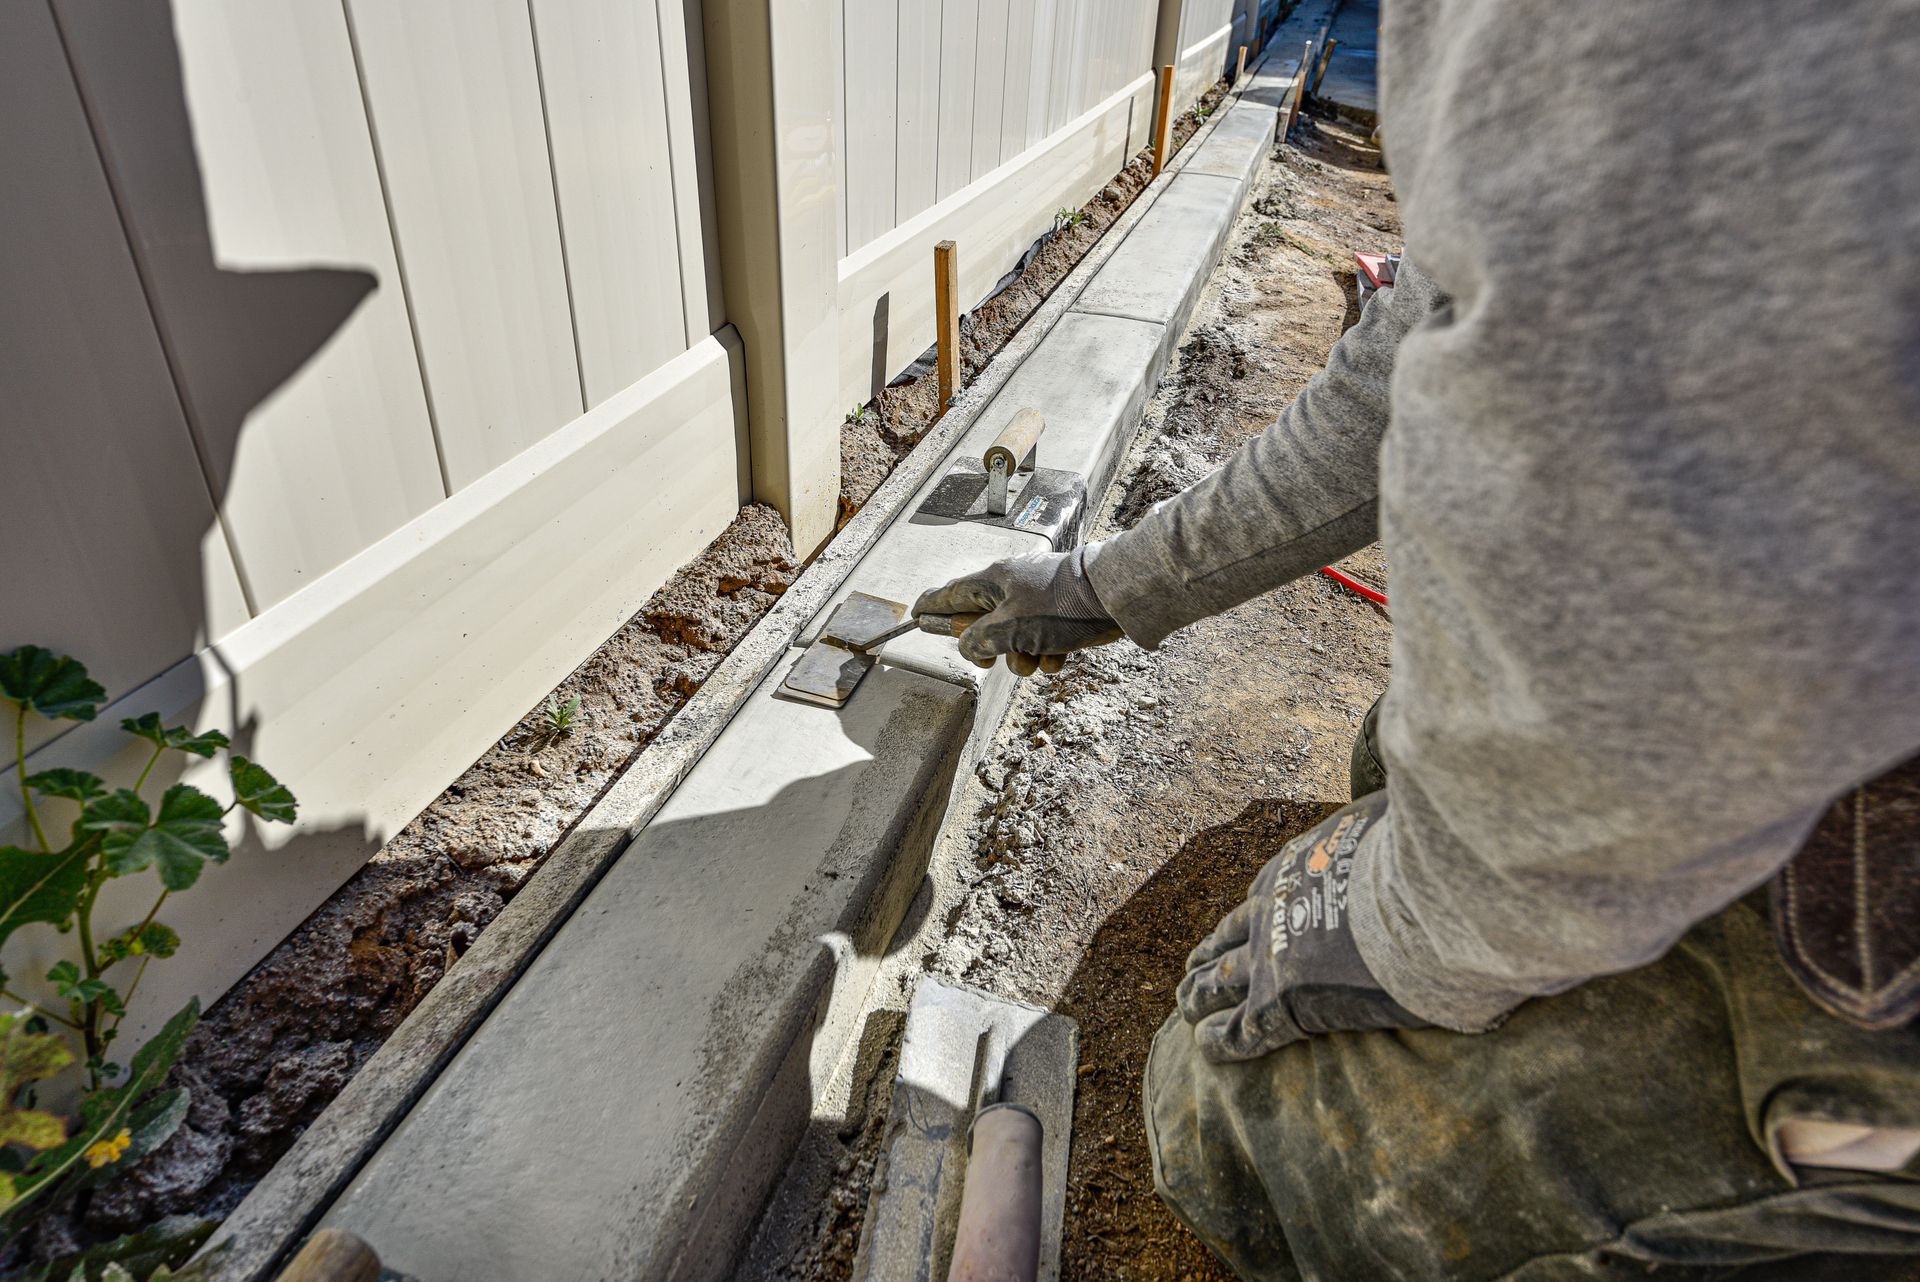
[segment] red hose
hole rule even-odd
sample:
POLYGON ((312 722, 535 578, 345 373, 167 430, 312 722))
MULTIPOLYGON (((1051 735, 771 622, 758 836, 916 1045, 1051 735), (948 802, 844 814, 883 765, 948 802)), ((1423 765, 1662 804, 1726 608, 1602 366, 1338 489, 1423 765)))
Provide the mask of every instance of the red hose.
POLYGON ((1388 597, 1383 593, 1360 582, 1332 567, 1322 567, 1319 572, 1364 598, 1385 607, 1389 604, 1388 597))

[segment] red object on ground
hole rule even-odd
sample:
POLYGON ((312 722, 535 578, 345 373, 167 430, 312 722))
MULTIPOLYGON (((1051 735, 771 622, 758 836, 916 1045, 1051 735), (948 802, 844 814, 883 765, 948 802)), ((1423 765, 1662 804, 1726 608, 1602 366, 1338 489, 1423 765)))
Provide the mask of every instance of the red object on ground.
POLYGON ((1388 597, 1383 593, 1358 581, 1331 567, 1322 567, 1319 572, 1364 598, 1385 607, 1389 604, 1388 597))
POLYGON ((1387 255, 1356 252, 1355 257, 1361 271, 1374 288, 1390 287, 1394 284, 1395 276, 1387 255))

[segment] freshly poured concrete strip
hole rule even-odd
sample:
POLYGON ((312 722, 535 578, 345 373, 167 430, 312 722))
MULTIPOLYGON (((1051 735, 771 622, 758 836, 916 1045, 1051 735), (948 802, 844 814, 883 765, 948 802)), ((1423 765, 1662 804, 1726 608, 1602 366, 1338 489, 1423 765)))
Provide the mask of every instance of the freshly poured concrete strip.
MULTIPOLYGON (((1234 179, 1182 171, 1075 303, 1072 310, 1157 322, 1176 334, 1183 327, 1223 247, 1225 237, 1245 193, 1245 184, 1234 179)), ((1261 109, 1242 104, 1233 111, 1261 109)))
MULTIPOLYGON (((1110 481, 1113 466, 1165 365, 1167 347, 1160 325, 1106 316, 1069 314, 1017 371, 960 440, 949 459, 977 458, 1021 408, 1038 409, 1048 424, 1037 450, 1040 466, 1078 472, 1096 494, 1110 481)), ((919 507, 946 472, 937 470, 797 639, 803 645, 815 639, 833 607, 854 590, 910 604, 920 592, 1001 558, 1051 550, 1044 538, 999 526, 920 515, 919 507)), ((889 642, 878 652, 884 661, 943 678, 978 686, 982 671, 960 656, 952 639, 915 632, 889 642)))
POLYGON ((987 403, 1065 316, 1069 305, 1149 209, 1158 193, 1149 188, 1113 225, 1016 333, 845 528, 816 557, 774 607, 729 654, 691 699, 567 835, 522 890, 222 1225, 200 1258, 218 1255, 216 1274, 223 1282, 267 1282, 345 1186, 627 845, 649 822, 771 668, 788 658, 791 641, 928 477, 945 473, 947 453, 987 403))
MULTIPOLYGON (((814 1089, 840 1056, 882 948, 905 911, 958 758, 991 731, 1011 678, 929 662, 930 677, 885 660, 840 713, 770 697, 794 652, 790 650, 681 781, 727 705, 704 722, 683 711, 661 741, 692 748, 655 769, 650 748, 474 949, 501 955, 482 971, 462 963, 316 1126, 221 1234, 236 1248, 222 1276, 260 1278, 311 1223, 314 1212, 493 1000, 530 950, 546 946, 343 1193, 324 1221, 361 1232, 392 1263, 423 1278, 722 1276, 808 1115, 814 1089), (510 915, 517 924, 503 947, 489 948, 510 915)), ((1142 196, 932 434, 949 452, 1025 360, 1054 360, 1065 381, 1084 375, 1049 346, 1109 317, 1070 314, 1076 295, 1130 248, 1159 205, 1187 187, 1212 184, 1232 197, 1192 203, 1190 214, 1214 224, 1212 250, 1165 269, 1193 272, 1185 305, 1136 329, 1156 337, 1140 368, 1149 395, 1245 190, 1245 182, 1202 174, 1176 176, 1142 196)), ((832 594, 858 551, 831 547, 695 699, 759 673, 832 594)), ((897 497, 945 471, 945 460, 916 479, 901 469, 847 533, 892 521, 867 550, 872 557, 912 514, 897 497)), ((1075 457, 1114 457, 1132 419, 1089 411, 1075 457)), ((1175 163, 1204 160, 1212 134, 1238 110, 1273 111, 1244 101, 1215 119, 1175 163)))
MULTIPOLYGON (((1170 352, 1165 327, 1159 323, 1077 312, 1069 313, 987 407, 956 447, 955 455, 978 457, 1022 408, 1034 408, 1043 415, 1047 428, 1037 448, 1039 466, 1079 472, 1095 500, 1112 479, 1113 469, 1162 374, 1170 352)), ((926 521, 923 517, 909 516, 909 521, 926 521)))
POLYGON ((430 1282, 723 1277, 783 1152, 808 1119, 811 1081, 831 1068, 848 1028, 833 995, 844 985, 856 1006, 866 986, 849 972, 873 965, 910 900, 971 719, 973 696, 954 684, 882 667, 839 712, 769 697, 776 670, 325 1217, 374 1244, 385 1264, 430 1282))
POLYGON ((1246 109, 1231 110, 1193 160, 1181 170, 1182 174, 1202 174, 1230 178, 1247 185, 1271 146, 1277 126, 1276 113, 1259 109, 1257 104, 1245 104, 1246 109))

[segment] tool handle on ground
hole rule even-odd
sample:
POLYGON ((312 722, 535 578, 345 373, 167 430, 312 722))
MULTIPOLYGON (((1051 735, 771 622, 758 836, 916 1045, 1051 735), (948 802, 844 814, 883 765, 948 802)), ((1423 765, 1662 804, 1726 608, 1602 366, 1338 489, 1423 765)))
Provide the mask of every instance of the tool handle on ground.
POLYGON ((1033 456, 1045 426, 1044 417, 1036 410, 1027 407, 1017 413, 983 454, 983 465, 990 474, 993 470, 997 459, 1009 476, 1015 473, 1033 456))
POLYGON ((935 635, 957 637, 975 622, 984 616, 980 613, 968 613, 949 615, 926 614, 917 616, 915 621, 921 631, 935 635))
POLYGON ((278 1277, 277 1282, 377 1282, 381 1268, 377 1255, 367 1243, 351 1233, 331 1228, 321 1228, 312 1235, 284 1271, 278 1277))
POLYGON ((1033 1111, 1016 1103, 988 1104, 977 1113, 968 1134, 969 1153, 947 1282, 1034 1282, 1038 1273, 1043 1218, 1042 1125, 1033 1111))

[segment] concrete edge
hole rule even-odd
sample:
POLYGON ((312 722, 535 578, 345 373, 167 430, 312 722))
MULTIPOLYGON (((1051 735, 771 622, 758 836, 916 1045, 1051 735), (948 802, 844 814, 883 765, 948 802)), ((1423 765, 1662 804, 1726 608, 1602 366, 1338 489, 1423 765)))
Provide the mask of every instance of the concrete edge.
POLYGON ((229 1216, 200 1255, 216 1264, 218 1282, 267 1282, 410 1109, 692 767, 898 514, 947 458, 975 420, 1062 317, 1227 114, 1215 111, 1013 336, 842 530, 815 556, 771 610, 749 631, 655 739, 576 822, 526 885, 229 1216))
MULTIPOLYGON (((1003 667, 996 667, 988 680, 982 682, 975 723, 961 759, 962 770, 971 770, 998 732, 1012 698, 1014 681, 1003 667)), ((1202 282, 1216 270, 1233 225, 1270 160, 1278 125, 1279 110, 1257 100, 1247 104, 1249 110, 1259 110, 1268 117, 1267 144, 1240 183, 1239 199, 1232 203, 1214 240, 1213 252, 1201 272, 1202 282)), ((775 1225, 788 1222, 797 1199, 818 1188, 812 1181, 824 1169, 790 1166, 754 1225, 750 1241, 760 1241, 766 1233, 780 1231, 775 1225)), ((1122 480, 1121 464, 1142 424, 1143 405, 1124 415, 1112 427, 1113 438, 1101 488, 1094 490, 1087 514, 1089 524, 1098 511, 1103 492, 1122 480)), ((1169 369, 1174 353, 1184 340, 1200 290, 1194 290, 1188 303, 1170 325, 1163 325, 1157 356, 1146 383, 1146 397, 1149 401, 1169 369)), ((861 1043, 855 1038, 820 1088, 824 1098, 837 1097, 845 1105, 861 1072, 861 1043)), ((963 789, 956 788, 946 807, 930 864, 940 862, 939 847, 955 840, 957 810, 965 804, 963 789)), ((1210 118, 1204 134, 1197 131, 1188 148, 1181 149, 1180 160, 1198 155, 1216 124, 1229 113, 1225 108, 1210 118)), ((857 1018, 862 1025, 870 1022, 879 1011, 871 991, 857 1018)), ((903 984, 910 1006, 917 985, 909 979, 903 984)), ((940 912, 941 896, 936 887, 929 915, 940 912)), ((1161 180, 1177 175, 1184 166, 1169 165, 1161 180)), ((887 965, 912 965, 896 958, 887 965)), ((900 945, 901 957, 912 946, 900 945)), ((796 1160, 803 1162, 810 1160, 803 1152, 796 1160)), ((1238 107, 1237 95, 1231 106, 1238 107)))

